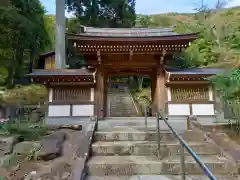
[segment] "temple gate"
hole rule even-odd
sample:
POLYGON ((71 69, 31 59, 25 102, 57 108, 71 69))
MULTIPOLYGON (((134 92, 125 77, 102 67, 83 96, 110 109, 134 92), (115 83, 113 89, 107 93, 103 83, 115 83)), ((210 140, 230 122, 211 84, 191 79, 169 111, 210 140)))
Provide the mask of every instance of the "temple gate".
MULTIPOLYGON (((72 53, 81 55, 85 61, 85 69, 73 70, 64 69, 60 70, 56 70, 55 52, 51 52, 43 54, 39 62, 38 68, 43 68, 46 70, 36 70, 31 75, 37 82, 46 84, 49 88, 49 95, 56 102, 57 97, 61 97, 60 104, 69 109, 65 116, 97 116, 101 118, 107 117, 107 90, 108 86, 107 79, 112 76, 134 76, 138 75, 142 76, 146 75, 152 78, 151 94, 152 98, 152 114, 154 115, 156 111, 164 110, 170 115, 188 115, 192 114, 201 115, 214 115, 214 97, 211 85, 205 78, 220 72, 216 69, 175 69, 167 66, 173 59, 174 52, 182 52, 197 38, 198 34, 178 34, 174 32, 172 28, 156 29, 150 29, 138 28, 131 29, 103 28, 81 27, 81 33, 77 34, 67 34, 68 46, 72 53), (52 91, 55 94, 65 94, 65 99, 60 95, 51 95, 52 91), (53 86, 51 81, 55 81, 55 85, 53 86), (84 109, 83 113, 78 112, 84 109)), ((62 106, 54 106, 54 111, 61 111, 62 106)), ((49 102, 49 111, 52 112, 51 106, 53 102, 49 102)), ((49 112, 48 116, 53 115, 49 112)))

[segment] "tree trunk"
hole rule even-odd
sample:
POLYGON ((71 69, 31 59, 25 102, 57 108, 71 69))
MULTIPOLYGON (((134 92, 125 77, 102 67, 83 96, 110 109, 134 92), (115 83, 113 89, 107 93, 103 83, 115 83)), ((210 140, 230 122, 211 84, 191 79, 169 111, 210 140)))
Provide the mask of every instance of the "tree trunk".
POLYGON ((13 53, 10 65, 8 68, 8 75, 7 79, 6 84, 7 89, 11 89, 13 88, 15 83, 14 80, 15 71, 16 59, 16 48, 15 50, 14 48, 13 53))
POLYGON ((143 82, 143 77, 141 76, 139 77, 138 78, 138 89, 141 90, 142 90, 143 86, 142 88, 143 82))

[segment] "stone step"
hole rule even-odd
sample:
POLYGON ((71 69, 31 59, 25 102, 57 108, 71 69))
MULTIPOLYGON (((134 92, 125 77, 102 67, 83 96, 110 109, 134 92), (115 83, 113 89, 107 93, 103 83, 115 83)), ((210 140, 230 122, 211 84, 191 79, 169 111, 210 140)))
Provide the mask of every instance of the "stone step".
MULTIPOLYGON (((104 156, 123 155, 121 156, 128 155, 134 155, 138 156, 145 155, 157 155, 157 150, 158 146, 155 141, 121 141, 107 142, 99 141, 92 144, 92 155, 100 156, 104 156)), ((199 155, 215 155, 220 154, 220 149, 212 144, 208 143, 189 143, 189 145, 193 150, 193 151, 199 155)), ((161 152, 162 157, 167 157, 173 155, 179 155, 180 152, 180 148, 178 143, 164 143, 160 144, 161 152)), ((188 154, 188 151, 184 153, 188 154)))
MULTIPOLYGON (((132 176, 89 176, 85 179, 88 180, 181 180, 181 176, 173 175, 134 175, 132 176)), ((186 180, 209 180, 209 178, 205 176, 201 175, 188 175, 190 176, 186 176, 186 180)), ((240 176, 234 176, 236 177, 225 175, 226 176, 222 175, 223 176, 217 176, 215 177, 219 180, 239 180, 240 178, 240 176)))
MULTIPOLYGON (((125 132, 124 129, 117 130, 117 128, 113 129, 111 130, 113 131, 99 131, 95 132, 94 139, 96 141, 156 141, 157 137, 157 132, 155 131, 131 130, 126 127, 125 128, 125 132)), ((188 142, 194 142, 192 141, 200 142, 204 142, 205 140, 203 133, 196 131, 189 130, 184 132, 179 132, 179 135, 188 142)), ((162 142, 176 141, 176 139, 174 135, 169 131, 161 131, 160 133, 160 137, 162 142)))
MULTIPOLYGON (((158 160, 156 156, 93 156, 88 162, 88 174, 92 176, 102 176, 111 175, 117 176, 126 175, 148 175, 150 174, 155 175, 159 174, 166 175, 180 175, 180 161, 179 156, 168 157, 168 158, 162 160, 158 160)), ((230 173, 237 173, 237 166, 228 159, 224 157, 214 156, 209 156, 203 155, 205 156, 200 156, 201 161, 207 165, 211 170, 214 174, 223 175, 227 175, 230 173)), ((201 175, 205 173, 200 169, 198 164, 189 156, 185 156, 185 161, 186 173, 190 175, 201 175)))

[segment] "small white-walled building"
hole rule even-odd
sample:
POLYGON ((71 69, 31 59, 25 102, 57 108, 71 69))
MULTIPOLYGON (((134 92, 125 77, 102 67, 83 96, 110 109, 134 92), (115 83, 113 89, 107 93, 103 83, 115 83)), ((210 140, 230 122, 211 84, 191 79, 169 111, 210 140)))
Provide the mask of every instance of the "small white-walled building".
POLYGON ((62 117, 60 118, 79 117, 90 117, 94 116, 94 86, 95 88, 94 72, 90 70, 82 69, 72 70, 74 69, 66 69, 62 70, 52 69, 43 69, 41 70, 37 70, 30 74, 30 75, 36 83, 40 83, 45 85, 48 89, 49 94, 48 101, 48 111, 46 115, 49 118, 55 118, 62 117))

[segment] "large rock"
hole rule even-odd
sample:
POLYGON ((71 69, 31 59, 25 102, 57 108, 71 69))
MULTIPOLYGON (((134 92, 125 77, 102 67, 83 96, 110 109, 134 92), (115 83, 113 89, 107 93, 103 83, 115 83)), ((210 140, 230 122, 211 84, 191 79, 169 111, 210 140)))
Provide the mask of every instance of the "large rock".
POLYGON ((58 131, 59 132, 55 132, 52 134, 47 136, 42 140, 41 144, 41 148, 38 154, 38 159, 45 160, 45 161, 54 159, 60 156, 62 151, 62 145, 66 137, 66 134, 64 132, 58 131))
POLYGON ((8 165, 10 160, 12 156, 10 155, 6 155, 2 157, 0 157, 0 167, 8 165))
POLYGON ((15 145, 14 150, 13 149, 14 154, 19 155, 26 155, 30 153, 38 151, 40 149, 41 145, 39 142, 23 141, 25 142, 21 142, 15 145))
POLYGON ((14 137, 0 137, 0 157, 5 156, 3 155, 10 154, 12 152, 14 144, 15 144, 16 140, 16 138, 14 137))

